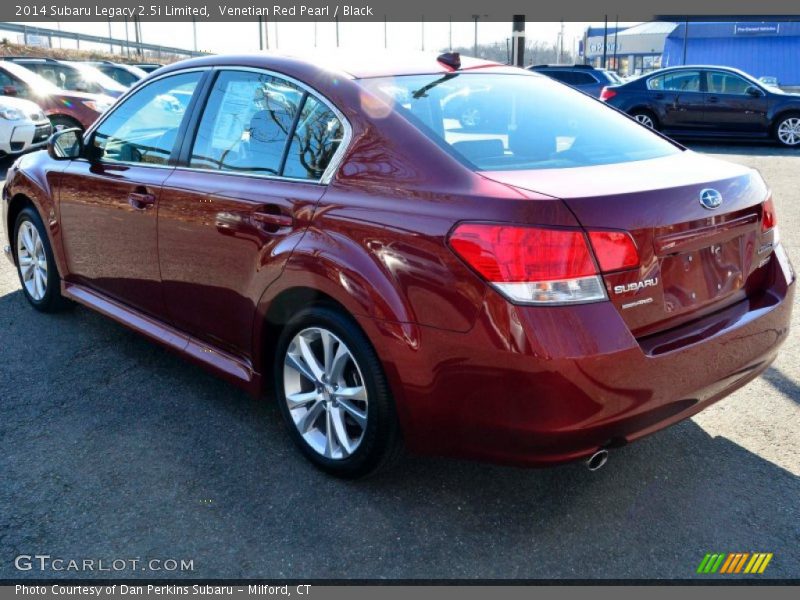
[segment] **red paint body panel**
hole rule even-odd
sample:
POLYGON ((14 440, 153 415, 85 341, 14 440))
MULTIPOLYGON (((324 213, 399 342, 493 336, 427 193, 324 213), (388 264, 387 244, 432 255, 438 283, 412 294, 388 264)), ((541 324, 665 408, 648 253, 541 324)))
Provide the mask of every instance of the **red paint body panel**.
MULTIPOLYGON (((365 64, 330 71, 300 59, 265 56, 204 57, 160 69, 158 76, 187 67, 238 66, 269 69, 308 84, 333 103, 349 121, 353 138, 331 183, 321 184, 195 171, 184 167, 110 167, 80 159, 58 163, 42 153, 24 157, 11 169, 3 196, 4 219, 20 197, 30 199, 48 224, 66 294, 120 321, 257 394, 270 369, 268 314, 276 301, 299 289, 333 299, 357 320, 376 349, 392 388, 406 443, 414 451, 532 465, 550 464, 588 455, 603 446, 621 444, 688 417, 752 379, 770 363, 787 334, 795 285, 789 264, 778 264, 775 231, 761 232, 762 208, 768 190, 752 170, 682 152, 672 157, 596 167, 532 171, 474 172, 394 111, 387 111, 350 76, 449 72, 435 61, 397 69, 365 64), (449 249, 446 237, 462 221, 630 231, 641 260, 637 268, 603 274, 609 301, 569 306, 528 306, 511 304, 449 249), (698 193, 711 185, 726 197, 725 209, 712 213, 699 206, 698 193), (130 192, 152 194, 153 205, 136 208, 127 200, 130 192), (616 292, 648 279, 658 280, 640 289, 616 292), (643 306, 625 307, 644 298, 643 306)), ((470 68, 519 73, 514 69, 475 63, 470 68)))

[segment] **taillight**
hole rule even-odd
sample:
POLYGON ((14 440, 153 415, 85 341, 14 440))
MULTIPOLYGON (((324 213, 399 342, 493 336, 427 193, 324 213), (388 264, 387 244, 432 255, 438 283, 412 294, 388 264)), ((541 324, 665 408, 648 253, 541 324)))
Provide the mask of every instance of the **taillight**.
POLYGON ((639 265, 639 258, 638 251, 632 238, 627 232, 617 231, 589 231, 589 237, 600 267, 601 271, 608 272, 632 268, 639 265))
POLYGON ((774 228, 777 223, 777 219, 773 200, 771 196, 762 204, 762 216, 761 227, 762 233, 766 232, 774 228))
MULTIPOLYGON (((468 223, 460 225, 451 234, 448 245, 483 278, 513 302, 533 304, 554 304, 595 302, 607 299, 605 288, 584 232, 576 229, 553 229, 537 227, 513 226, 468 223)), ((628 234, 615 232, 590 232, 590 237, 596 235, 603 260, 600 264, 602 270, 617 270, 638 264, 638 254, 628 234)))
POLYGON ((601 92, 600 97, 601 100, 606 101, 612 98, 617 95, 617 92, 607 87, 604 87, 601 92))

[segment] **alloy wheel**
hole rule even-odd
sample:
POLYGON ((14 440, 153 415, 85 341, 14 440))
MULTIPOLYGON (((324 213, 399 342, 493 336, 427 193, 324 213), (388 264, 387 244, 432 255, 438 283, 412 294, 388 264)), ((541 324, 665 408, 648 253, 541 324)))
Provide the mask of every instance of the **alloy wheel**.
POLYGON ((779 140, 784 144, 788 146, 795 146, 800 144, 800 117, 791 117, 784 120, 779 124, 777 132, 779 140))
POLYGON ((329 330, 319 327, 309 327, 296 334, 289 345, 284 358, 283 381, 285 399, 292 421, 305 442, 317 453, 325 458, 339 460, 346 459, 358 449, 367 427, 368 395, 359 366, 346 344, 329 330))
POLYGON ((38 231, 32 222, 24 219, 17 230, 17 258, 23 283, 27 292, 33 300, 39 302, 44 298, 47 291, 48 271, 47 258, 43 242, 38 231))
POLYGON ((654 128, 654 123, 652 118, 646 114, 641 113, 634 115, 635 120, 649 128, 654 128))

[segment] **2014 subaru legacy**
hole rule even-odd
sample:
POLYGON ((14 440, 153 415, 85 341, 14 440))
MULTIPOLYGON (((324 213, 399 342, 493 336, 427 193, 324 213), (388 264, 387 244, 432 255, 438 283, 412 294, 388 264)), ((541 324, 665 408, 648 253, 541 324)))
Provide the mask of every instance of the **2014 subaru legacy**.
POLYGON ((391 464, 401 449, 531 466, 586 459, 591 469, 602 466, 610 450, 695 414, 753 379, 770 364, 787 335, 796 278, 779 238, 771 192, 757 171, 693 153, 580 92, 528 71, 447 54, 388 60, 380 57, 340 58, 333 66, 286 56, 212 56, 176 63, 135 86, 83 135, 67 130, 53 135, 47 151, 25 156, 10 168, 2 202, 11 259, 17 266, 25 298, 39 311, 55 310, 65 299, 80 302, 150 337, 259 396, 271 387, 297 447, 316 465, 336 475, 356 477, 391 464), (496 114, 469 129, 442 110, 451 97, 473 94, 492 95, 496 114))

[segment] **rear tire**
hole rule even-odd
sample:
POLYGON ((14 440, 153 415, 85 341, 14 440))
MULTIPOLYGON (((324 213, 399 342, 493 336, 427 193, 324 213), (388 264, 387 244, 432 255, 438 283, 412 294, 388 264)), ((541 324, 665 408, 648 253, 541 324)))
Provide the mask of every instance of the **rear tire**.
POLYGON ((40 217, 34 208, 28 206, 21 211, 16 219, 13 232, 12 248, 23 293, 30 304, 37 310, 44 312, 54 312, 64 307, 66 303, 60 292, 60 279, 46 229, 40 217))
POLYGON ((360 478, 388 468, 397 462, 402 453, 402 442, 393 399, 378 357, 365 335, 349 316, 334 308, 318 306, 303 309, 290 320, 280 334, 275 351, 274 370, 276 399, 291 437, 303 454, 317 467, 333 475, 345 478, 360 478))
POLYGON ((657 118, 651 111, 643 109, 637 109, 630 113, 631 117, 641 124, 653 130, 658 130, 659 126, 657 118))
POLYGON ((776 140, 781 146, 789 148, 800 148, 800 113, 790 113, 780 116, 776 121, 773 130, 773 134, 776 140))

